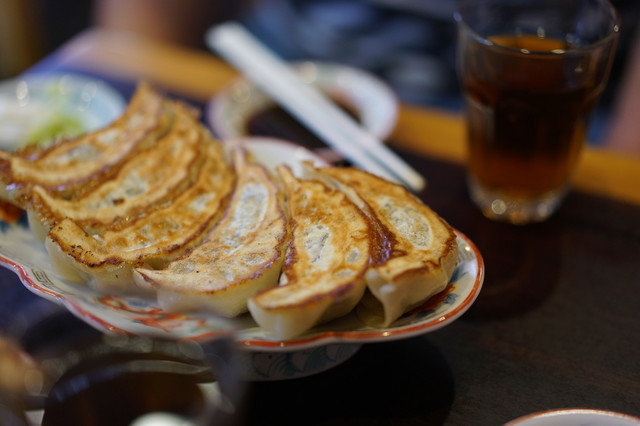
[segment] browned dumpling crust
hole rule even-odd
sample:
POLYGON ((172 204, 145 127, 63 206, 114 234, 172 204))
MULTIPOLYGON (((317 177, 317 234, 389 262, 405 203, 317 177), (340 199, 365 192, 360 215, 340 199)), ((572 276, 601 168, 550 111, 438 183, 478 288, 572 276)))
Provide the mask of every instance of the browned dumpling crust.
MULTIPOLYGON (((171 199, 142 214, 124 218, 96 234, 88 234, 76 221, 65 219, 53 226, 46 237, 45 245, 54 264, 63 275, 70 279, 85 280, 92 286, 102 291, 126 292, 147 291, 150 289, 135 287, 131 270, 136 266, 165 264, 201 242, 209 228, 214 225, 221 214, 235 183, 235 174, 226 161, 222 145, 211 138, 206 129, 201 128, 199 143, 195 144, 197 154, 202 160, 190 185, 171 199)), ((165 167, 162 162, 156 167, 165 167)))
POLYGON ((140 83, 124 114, 112 123, 104 128, 81 135, 77 138, 60 141, 48 148, 31 146, 15 153, 0 151, 0 182, 4 184, 0 190, 0 198, 5 198, 20 205, 20 197, 33 186, 38 186, 64 197, 79 196, 110 175, 136 154, 155 142, 158 136, 166 132, 170 123, 164 113, 165 98, 148 84, 140 83))
POLYGON ((276 184, 263 166, 247 160, 245 150, 237 149, 234 155, 238 182, 230 203, 223 217, 207 235, 202 243, 184 256, 169 263, 165 269, 137 268, 133 277, 139 285, 151 285, 157 292, 160 306, 166 309, 182 311, 207 310, 229 317, 236 316, 247 311, 247 299, 258 291, 277 285, 283 261, 287 237, 287 221, 276 184))
POLYGON ((374 234, 369 222, 361 210, 340 191, 331 188, 319 181, 296 179, 287 166, 279 166, 278 171, 284 187, 292 223, 292 238, 288 251, 284 271, 285 281, 277 287, 258 293, 249 300, 249 309, 256 322, 278 339, 286 339, 303 333, 315 325, 345 315, 357 305, 365 290, 364 275, 374 248, 374 234))
POLYGON ((197 118, 189 107, 176 102, 167 102, 166 114, 173 122, 169 130, 155 141, 152 147, 140 152, 122 165, 118 172, 106 179, 94 182, 94 189, 69 199, 62 198, 40 186, 33 186, 25 203, 29 211, 39 216, 35 220, 45 225, 52 226, 66 218, 74 221, 86 231, 93 234, 114 226, 120 221, 124 221, 151 211, 164 203, 168 203, 196 180, 207 156, 201 152, 207 147, 203 142, 206 137, 199 128, 197 118))
POLYGON ((367 215, 374 222, 386 249, 373 263, 365 275, 368 290, 357 310, 360 317, 365 323, 378 327, 388 327, 404 313, 416 307, 446 287, 457 263, 457 239, 454 231, 444 220, 405 188, 358 169, 333 167, 317 169, 307 167, 308 175, 322 180, 346 193, 367 215))

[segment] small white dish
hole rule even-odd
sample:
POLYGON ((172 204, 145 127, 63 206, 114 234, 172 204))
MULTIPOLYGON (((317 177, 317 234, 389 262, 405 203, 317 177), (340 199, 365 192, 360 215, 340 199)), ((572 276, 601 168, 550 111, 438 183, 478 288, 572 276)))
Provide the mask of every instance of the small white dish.
POLYGON ((542 411, 523 416, 507 423, 503 426, 582 426, 587 425, 610 426, 636 426, 640 425, 640 418, 625 414, 606 410, 581 408, 565 408, 542 411))
MULTIPOLYGON (((481 254, 472 242, 461 233, 457 231, 458 253, 458 264, 446 289, 419 307, 404 315, 388 328, 380 329, 367 326, 360 321, 355 312, 313 328, 303 335, 287 341, 274 340, 246 314, 234 319, 236 341, 241 350, 246 378, 250 380, 279 380, 307 376, 336 366, 354 355, 363 343, 382 342, 406 338, 434 331, 455 321, 473 304, 481 289, 484 277, 484 266, 481 254)), ((105 332, 152 336, 167 338, 202 340, 228 333, 229 321, 212 315, 196 313, 175 313, 165 311, 158 307, 154 299, 100 293, 90 287, 67 281, 57 275, 43 245, 37 241, 28 228, 25 218, 18 223, 12 224, 0 221, 0 264, 14 271, 28 290, 44 298, 61 304, 83 321, 105 332)), ((321 166, 325 162, 313 153, 296 145, 273 139, 247 138, 240 141, 266 166, 272 168, 284 161, 295 169, 300 160, 310 160, 321 166)))
MULTIPOLYGON (((308 61, 295 63, 292 65, 306 83, 312 84, 332 98, 342 102, 359 116, 363 127, 375 138, 384 141, 395 127, 398 113, 398 99, 389 86, 377 77, 366 71, 340 64, 308 61)), ((224 140, 248 135, 247 124, 256 113, 274 105, 273 101, 251 82, 244 78, 239 78, 227 88, 211 99, 207 107, 206 118, 215 135, 224 140)))
POLYGON ((64 136, 73 136, 79 133, 104 127, 120 116, 126 107, 126 101, 118 92, 103 81, 77 74, 65 73, 38 73, 0 82, 0 150, 14 150, 32 142, 45 143, 49 141, 51 134, 60 132, 64 136))

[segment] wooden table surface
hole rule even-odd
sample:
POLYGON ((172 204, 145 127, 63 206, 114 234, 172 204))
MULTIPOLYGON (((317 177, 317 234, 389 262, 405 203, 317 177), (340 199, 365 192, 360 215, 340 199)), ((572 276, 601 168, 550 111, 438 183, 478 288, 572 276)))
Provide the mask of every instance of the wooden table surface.
MULTIPOLYGON (((420 197, 476 243, 485 260, 486 275, 483 289, 473 307, 455 323, 433 333, 396 342, 368 344, 344 364, 315 376, 285 381, 252 383, 240 425, 499 425, 524 414, 556 408, 585 407, 612 410, 640 416, 640 182, 640 159, 589 147, 583 158, 576 176, 575 187, 554 217, 542 224, 519 227, 488 221, 470 203, 466 190, 464 166, 464 123, 457 115, 403 105, 396 130, 390 139, 394 149, 426 176, 431 185, 420 197)), ((237 74, 212 55, 124 35, 93 30, 80 35, 33 70, 75 69, 129 83, 144 77, 198 102, 204 102, 237 74)), ((11 309, 34 298, 10 271, 0 271, 0 289, 4 293, 0 308, 6 318, 11 309)))

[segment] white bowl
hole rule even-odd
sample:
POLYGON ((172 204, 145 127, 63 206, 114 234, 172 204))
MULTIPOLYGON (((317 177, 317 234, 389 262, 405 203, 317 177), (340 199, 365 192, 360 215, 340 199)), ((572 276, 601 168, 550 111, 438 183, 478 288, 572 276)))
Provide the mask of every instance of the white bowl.
MULTIPOLYGON (((363 126, 371 135, 382 141, 388 137, 396 125, 399 103, 397 98, 389 86, 377 77, 366 71, 339 64, 307 61, 291 64, 305 82, 314 85, 331 97, 343 103, 357 115, 363 126)), ((273 105, 273 101, 251 82, 244 78, 239 78, 227 88, 211 99, 207 107, 206 118, 214 134, 219 138, 224 140, 248 135, 247 124, 255 114, 273 105)))
POLYGON ((0 82, 0 149, 14 150, 29 142, 47 143, 49 139, 46 135, 51 131, 61 132, 60 136, 73 136, 78 132, 91 131, 105 126, 121 115, 126 107, 126 101, 118 92, 103 81, 77 74, 67 73, 34 73, 17 78, 0 82), (60 128, 65 122, 69 129, 60 128))
POLYGON ((519 418, 505 424, 505 426, 581 426, 588 425, 611 426, 636 426, 640 425, 640 418, 622 413, 599 409, 575 408, 567 408, 565 409, 554 409, 533 413, 519 418))

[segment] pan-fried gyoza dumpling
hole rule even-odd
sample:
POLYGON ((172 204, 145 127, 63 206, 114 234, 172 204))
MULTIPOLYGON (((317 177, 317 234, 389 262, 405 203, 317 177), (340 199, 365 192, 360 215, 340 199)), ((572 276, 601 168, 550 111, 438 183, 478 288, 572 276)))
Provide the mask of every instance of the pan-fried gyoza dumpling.
POLYGON ((203 243, 184 256, 173 261, 164 269, 137 268, 134 274, 135 281, 141 286, 147 285, 156 289, 160 306, 168 310, 178 311, 208 309, 229 318, 247 311, 247 299, 257 291, 277 285, 283 260, 287 236, 287 221, 276 185, 265 168, 246 159, 244 150, 238 148, 235 152, 236 173, 238 180, 234 193, 223 217, 206 237, 203 243))
POLYGON ((315 169, 306 164, 306 175, 323 181, 345 192, 377 224, 376 228, 382 240, 386 241, 388 256, 379 256, 365 274, 368 290, 357 310, 359 317, 368 324, 379 327, 387 327, 404 313, 418 306, 445 288, 457 263, 457 245, 455 232, 446 222, 405 188, 355 168, 338 168, 332 167, 315 169))
POLYGON ((196 179, 200 169, 200 163, 207 157, 202 155, 203 139, 197 117, 189 106, 176 102, 167 102, 175 118, 168 132, 158 139, 152 147, 138 153, 121 167, 114 175, 95 184, 95 188, 85 194, 68 199, 61 198, 39 186, 33 187, 24 203, 29 211, 32 230, 37 222, 47 229, 66 218, 73 220, 86 231, 91 234, 97 233, 118 222, 152 211, 160 205, 169 202, 183 191, 196 179))
MULTIPOLYGON (((91 236, 72 219, 65 219, 53 226, 46 237, 45 246, 57 270, 68 279, 84 281, 100 291, 134 293, 143 289, 136 288, 133 280, 132 271, 135 266, 152 265, 158 267, 183 254, 187 249, 200 243, 208 230, 219 217, 235 183, 235 174, 230 166, 226 163, 222 145, 212 139, 207 131, 202 126, 200 132, 199 155, 202 159, 192 184, 167 202, 149 212, 120 221, 100 232, 91 236)), ((165 167, 161 162, 157 167, 165 167)))
POLYGON ((64 140, 47 148, 32 146, 15 153, 0 151, 0 199, 6 199, 23 208, 20 197, 33 186, 39 186, 64 197, 81 194, 92 189, 93 185, 113 173, 129 158, 154 143, 158 136, 165 132, 170 124, 172 117, 164 113, 165 99, 148 85, 143 83, 137 89, 124 114, 108 126, 73 139, 64 140))
POLYGON ((253 317, 260 326, 278 339, 286 339, 303 333, 315 325, 346 314, 352 310, 360 300, 365 289, 364 276, 374 244, 374 235, 367 218, 356 205, 341 192, 330 188, 322 182, 296 179, 287 166, 279 166, 277 170, 285 188, 288 208, 292 223, 292 236, 284 268, 284 282, 278 286, 261 292, 249 299, 248 306, 253 317))

